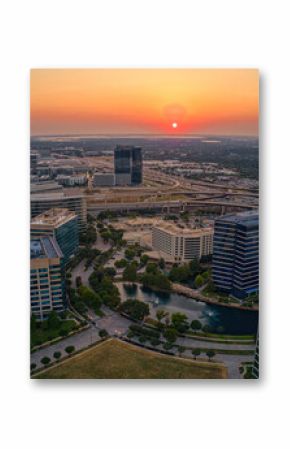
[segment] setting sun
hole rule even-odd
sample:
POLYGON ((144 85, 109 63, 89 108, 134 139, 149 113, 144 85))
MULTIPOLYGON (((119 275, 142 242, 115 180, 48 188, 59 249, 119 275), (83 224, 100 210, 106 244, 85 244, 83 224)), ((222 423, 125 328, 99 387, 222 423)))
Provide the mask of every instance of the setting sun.
POLYGON ((172 122, 172 126, 175 130, 178 126, 178 125, 175 121, 173 124, 172 122))

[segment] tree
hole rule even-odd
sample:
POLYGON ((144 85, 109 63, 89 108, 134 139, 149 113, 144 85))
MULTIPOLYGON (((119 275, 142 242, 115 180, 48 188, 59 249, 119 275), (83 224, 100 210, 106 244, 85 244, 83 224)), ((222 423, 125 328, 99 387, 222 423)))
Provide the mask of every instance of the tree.
POLYGON ((125 257, 130 260, 132 260, 135 256, 135 252, 133 248, 127 248, 125 251, 125 257))
POLYGON ((132 263, 131 264, 127 266, 124 270, 123 275, 123 280, 126 281, 131 282, 135 282, 137 279, 137 275, 136 264, 132 263))
POLYGON ((31 328, 31 332, 35 331, 37 328, 37 320, 35 315, 33 313, 31 316, 30 324, 31 328))
POLYGON ((106 267, 104 270, 104 275, 106 275, 112 278, 116 275, 116 270, 112 267, 106 267))
POLYGON ((172 343, 171 344, 168 340, 167 342, 164 342, 163 347, 165 350, 169 350, 172 349, 173 346, 172 343))
POLYGON ((145 266, 147 263, 149 259, 149 256, 145 254, 144 254, 140 257, 140 261, 143 266, 145 266))
POLYGON ((66 354, 71 354, 75 351, 75 347, 72 345, 68 346, 65 348, 65 351, 68 353, 66 354))
POLYGON ((37 365, 35 363, 31 363, 30 368, 32 372, 36 367, 37 365))
POLYGON ((179 354, 180 357, 181 355, 181 354, 185 352, 186 348, 182 346, 178 346, 177 350, 179 354))
POLYGON ((125 313, 131 317, 131 318, 142 321, 146 316, 150 315, 149 314, 149 305, 141 301, 130 299, 120 304, 120 311, 125 313))
POLYGON ((150 344, 153 346, 158 346, 160 344, 160 340, 156 338, 152 338, 150 341, 150 344))
POLYGON ((50 362, 51 361, 49 357, 46 356, 41 359, 41 363, 45 365, 48 365, 50 362))
POLYGON ((176 329, 172 328, 168 328, 163 332, 164 337, 168 342, 173 343, 175 342, 177 337, 177 333, 176 329))
POLYGON ((128 265, 128 261, 124 259, 119 260, 115 261, 114 265, 115 265, 116 268, 124 268, 128 265))
POLYGON ((171 281, 176 282, 185 282, 189 279, 190 279, 192 275, 188 264, 185 264, 185 265, 173 267, 172 268, 169 274, 169 277, 171 281))
POLYGON ((160 258, 158 264, 160 268, 160 269, 164 270, 165 268, 165 262, 164 258, 160 258))
POLYGON ((192 349, 192 354, 194 357, 196 361, 196 359, 201 353, 201 350, 199 348, 196 348, 192 349))
POLYGON ((163 318, 166 318, 164 317, 168 316, 168 312, 164 311, 166 310, 158 309, 156 312, 156 317, 159 323, 160 324, 163 318))
POLYGON ((102 338, 106 338, 108 335, 108 333, 106 329, 100 329, 99 334, 100 337, 102 338))
POLYGON ((79 288, 82 284, 82 280, 81 276, 77 276, 76 279, 76 287, 79 288))
POLYGON ((51 311, 48 317, 47 321, 47 325, 49 329, 57 329, 60 327, 61 321, 58 315, 55 311, 51 311))
POLYGON ((196 276, 195 279, 195 286, 196 288, 200 288, 204 283, 204 279, 203 278, 200 274, 196 276))
POLYGON ((55 359, 60 359, 61 357, 61 352, 60 351, 56 351, 56 353, 55 351, 53 355, 55 359))
POLYGON ((189 263, 189 267, 191 271, 191 273, 193 276, 198 273, 200 272, 200 264, 197 258, 192 259, 189 263))
POLYGON ((211 349, 207 351, 206 354, 208 358, 209 362, 216 354, 214 350, 211 349))
POLYGON ((159 271, 158 270, 157 264, 151 262, 147 264, 146 269, 146 273, 155 274, 159 271))
POLYGON ((175 312, 177 313, 172 314, 171 319, 172 324, 175 329, 179 332, 182 333, 186 332, 187 329, 188 331, 189 326, 187 320, 187 316, 184 314, 180 312, 175 312))
POLYGON ((200 321, 198 320, 193 320, 191 323, 191 328, 195 331, 200 330, 202 327, 202 325, 200 321))

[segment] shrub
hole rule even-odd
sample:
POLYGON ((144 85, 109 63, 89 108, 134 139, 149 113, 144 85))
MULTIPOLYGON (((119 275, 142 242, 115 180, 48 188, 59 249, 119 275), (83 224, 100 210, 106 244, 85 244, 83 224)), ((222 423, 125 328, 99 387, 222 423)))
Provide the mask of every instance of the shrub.
POLYGON ((41 359, 41 363, 45 365, 48 365, 50 362, 51 361, 49 357, 46 356, 41 359))
POLYGON ((159 339, 160 337, 160 332, 159 332, 156 330, 146 328, 136 324, 132 324, 129 328, 134 334, 141 335, 139 334, 147 336, 149 338, 155 338, 159 339))
POLYGON ((99 332, 99 336, 102 338, 104 338, 108 336, 108 333, 106 329, 101 329, 99 332))
POLYGON ((173 344, 167 341, 167 343, 166 341, 163 345, 163 347, 165 350, 169 350, 172 349, 173 345, 173 344))
POLYGON ((163 334, 165 338, 168 342, 173 343, 176 341, 177 336, 177 332, 176 330, 172 328, 169 328, 165 330, 163 334))
POLYGON ((75 351, 75 347, 71 345, 72 346, 67 346, 65 349, 65 351, 68 353, 66 354, 70 354, 73 353, 75 351))
POLYGON ((69 331, 66 329, 60 329, 59 334, 58 332, 59 336, 64 337, 68 335, 69 331))
POLYGON ((59 359, 61 356, 61 352, 60 351, 56 351, 56 353, 55 351, 53 355, 55 359, 59 359))
POLYGON ((31 363, 30 368, 32 372, 36 367, 37 365, 35 363, 31 363))
POLYGON ((158 346, 160 344, 160 340, 155 338, 154 338, 150 340, 151 345, 154 346, 158 346))
POLYGON ((145 335, 140 335, 138 339, 140 343, 145 343, 147 339, 145 335))

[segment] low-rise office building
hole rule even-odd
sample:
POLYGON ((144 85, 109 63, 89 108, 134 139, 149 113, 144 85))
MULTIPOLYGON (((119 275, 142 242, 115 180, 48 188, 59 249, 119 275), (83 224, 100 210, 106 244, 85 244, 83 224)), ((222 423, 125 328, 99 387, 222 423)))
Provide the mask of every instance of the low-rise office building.
POLYGON ((92 181, 93 187, 112 186, 116 185, 115 184, 115 174, 113 173, 96 173, 93 175, 93 179, 92 181))
POLYGON ((35 217, 31 221, 31 239, 33 239, 47 235, 55 238, 63 254, 64 264, 68 262, 70 258, 76 251, 79 245, 79 235, 77 217, 75 213, 67 209, 59 208, 53 208, 35 217))
POLYGON ((87 205, 86 198, 82 195, 65 195, 64 191, 59 193, 35 194, 31 194, 30 202, 31 204, 31 216, 32 218, 52 208, 65 208, 76 213, 78 219, 78 223, 79 233, 86 229, 87 219, 87 205))
POLYGON ((196 229, 186 228, 182 228, 174 224, 167 222, 161 222, 152 228, 152 244, 153 250, 169 255, 175 263, 182 263, 195 259, 200 259, 204 256, 208 256, 212 254, 213 248, 213 228, 202 228, 196 229))
POLYGON ((30 249, 30 288, 31 312, 38 319, 42 320, 48 316, 51 311, 61 312, 66 308, 65 295, 65 283, 63 263, 63 255, 55 239, 47 236, 37 239, 31 240, 30 249))

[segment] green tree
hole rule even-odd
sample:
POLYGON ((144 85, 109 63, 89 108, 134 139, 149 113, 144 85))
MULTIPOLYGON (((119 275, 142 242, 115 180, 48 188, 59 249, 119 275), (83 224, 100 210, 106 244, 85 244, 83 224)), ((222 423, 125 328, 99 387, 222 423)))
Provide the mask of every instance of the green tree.
POLYGON ((184 314, 180 312, 175 312, 177 313, 172 314, 171 319, 172 324, 175 329, 179 332, 182 333, 186 332, 187 329, 188 331, 189 326, 187 320, 187 316, 184 314))
POLYGON ((191 323, 191 328, 195 331, 201 330, 202 326, 201 322, 198 320, 193 320, 191 323))
POLYGON ((164 270, 166 265, 165 262, 164 258, 160 258, 158 264, 160 269, 163 270, 164 270))
POLYGON ((166 330, 165 328, 164 334, 163 332, 164 337, 168 342, 173 343, 175 342, 177 337, 177 333, 176 329, 172 328, 167 328, 166 330))
POLYGON ((177 350, 179 355, 180 357, 181 355, 181 354, 185 352, 186 348, 182 346, 178 346, 177 350))
POLYGON ((132 260, 135 256, 135 252, 133 248, 127 248, 125 251, 125 256, 128 260, 132 260))
POLYGON ((60 327, 61 323, 61 321, 58 315, 55 311, 51 311, 49 314, 47 321, 47 325, 49 329, 57 329, 60 327))
POLYGON ((216 353, 215 352, 214 350, 210 349, 206 352, 206 356, 207 355, 209 361, 214 357, 216 353))
POLYGON ((143 266, 145 266, 148 262, 149 258, 150 257, 145 254, 144 254, 140 257, 140 261, 143 266))
POLYGON ((195 286, 196 288, 200 288, 204 283, 204 279, 203 278, 200 274, 195 277, 195 282, 194 280, 195 286))
POLYGON ((156 312, 156 317, 159 323, 160 324, 163 318, 164 319, 167 315, 168 317, 168 312, 164 311, 166 310, 158 309, 156 312))
POLYGON ((147 264, 146 269, 146 273, 155 274, 158 272, 158 268, 157 264, 151 262, 147 264))
POLYGON ((30 368, 32 372, 36 367, 37 365, 35 363, 31 363, 30 368))
POLYGON ((115 264, 116 268, 124 268, 128 265, 128 261, 124 259, 119 260, 115 261, 114 266, 115 264))
POLYGON ((200 264, 197 258, 192 259, 189 263, 189 267, 192 275, 193 276, 200 272, 200 264))
POLYGON ((129 299, 120 304, 120 311, 125 313, 131 317, 131 318, 142 321, 146 316, 150 315, 149 314, 149 305, 141 301, 129 299))
POLYGON ((66 354, 71 354, 75 351, 75 347, 72 345, 68 346, 65 348, 65 351, 68 353, 66 354))
POLYGON ((196 359, 201 353, 201 350, 199 348, 196 348, 192 349, 192 354, 194 357, 196 361, 196 359))
POLYGON ((124 270, 123 275, 123 280, 126 281, 131 282, 135 282, 137 279, 137 275, 136 264, 132 263, 131 264, 127 266, 124 270))
POLYGON ((106 329, 100 329, 99 334, 100 337, 102 338, 106 338, 108 335, 108 333, 106 329))
POLYGON ((45 365, 48 365, 50 362, 51 361, 49 357, 46 356, 41 359, 41 363, 45 365))
POLYGON ((53 355, 55 359, 60 359, 61 357, 61 352, 60 351, 56 351, 56 353, 55 351, 53 355))
POLYGON ((30 324, 31 328, 31 332, 34 332, 37 328, 37 320, 35 315, 33 313, 31 316, 30 324))

